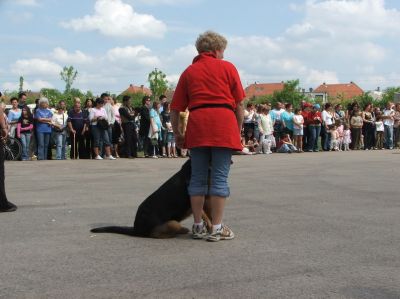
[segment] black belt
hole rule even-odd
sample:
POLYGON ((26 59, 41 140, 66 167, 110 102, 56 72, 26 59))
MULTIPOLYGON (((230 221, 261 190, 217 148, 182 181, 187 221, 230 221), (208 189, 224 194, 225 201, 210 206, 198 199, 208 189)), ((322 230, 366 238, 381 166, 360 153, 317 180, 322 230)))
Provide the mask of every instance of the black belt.
POLYGON ((198 109, 207 108, 225 108, 230 110, 234 112, 235 112, 234 108, 231 105, 227 104, 220 104, 217 103, 213 104, 205 104, 193 107, 188 110, 191 112, 198 109))

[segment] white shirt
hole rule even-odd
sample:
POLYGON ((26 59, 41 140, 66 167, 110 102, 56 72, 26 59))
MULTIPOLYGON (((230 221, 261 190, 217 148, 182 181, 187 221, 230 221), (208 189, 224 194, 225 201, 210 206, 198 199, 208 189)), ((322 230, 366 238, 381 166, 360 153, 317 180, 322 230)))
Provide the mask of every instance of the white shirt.
MULTIPOLYGON (((392 109, 386 109, 383 111, 383 115, 386 116, 393 116, 394 114, 394 110, 392 109)), ((393 126, 394 124, 394 119, 392 118, 390 119, 384 119, 383 122, 384 125, 393 126)))
POLYGON ((384 132, 384 125, 382 121, 376 121, 375 123, 376 127, 376 131, 379 132, 384 132))
POLYGON ((60 114, 57 112, 55 112, 52 117, 52 122, 54 125, 61 126, 61 128, 65 128, 67 124, 67 122, 68 116, 66 112, 60 114))
POLYGON ((273 123, 270 114, 266 115, 264 114, 260 114, 260 118, 259 123, 260 121, 260 127, 263 132, 264 135, 269 135, 273 134, 273 123))
POLYGON ((333 123, 333 118, 332 116, 328 111, 324 110, 321 114, 322 120, 325 124, 327 126, 332 125, 333 123))
POLYGON ((303 129, 303 124, 299 125, 296 124, 296 122, 299 123, 303 123, 304 121, 304 119, 302 115, 297 115, 297 114, 293 116, 293 118, 294 122, 293 122, 295 130, 296 129, 303 129))

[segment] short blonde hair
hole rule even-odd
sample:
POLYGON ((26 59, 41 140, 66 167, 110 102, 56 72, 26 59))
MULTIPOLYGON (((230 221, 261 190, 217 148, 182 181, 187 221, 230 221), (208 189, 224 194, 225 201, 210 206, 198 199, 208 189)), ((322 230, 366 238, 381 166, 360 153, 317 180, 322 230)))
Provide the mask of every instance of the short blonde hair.
POLYGON ((207 31, 201 34, 200 34, 196 41, 195 45, 198 52, 198 53, 209 52, 213 52, 219 50, 225 50, 227 45, 227 41, 226 38, 219 34, 215 32, 211 31, 207 31))

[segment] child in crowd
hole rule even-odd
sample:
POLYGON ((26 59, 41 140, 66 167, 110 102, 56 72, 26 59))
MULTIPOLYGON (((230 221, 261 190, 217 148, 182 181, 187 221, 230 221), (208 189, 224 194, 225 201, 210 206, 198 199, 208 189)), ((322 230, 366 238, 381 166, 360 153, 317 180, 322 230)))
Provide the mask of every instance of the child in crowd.
POLYGON ((166 134, 167 152, 168 157, 171 158, 177 158, 178 156, 176 152, 176 147, 175 140, 174 136, 171 122, 166 122, 167 133, 166 134))
POLYGON ((339 137, 339 133, 338 133, 336 125, 333 124, 329 126, 329 132, 331 136, 330 145, 331 152, 332 151, 337 151, 339 150, 338 143, 339 137))
POLYGON ((377 114, 375 123, 376 129, 376 140, 375 149, 380 149, 381 151, 384 147, 383 141, 384 137, 384 125, 383 123, 381 114, 377 114))
POLYGON ((242 145, 245 150, 244 153, 254 154, 257 152, 259 144, 257 140, 254 136, 254 132, 253 129, 249 128, 246 135, 242 137, 242 145))
POLYGON ((271 148, 276 147, 275 138, 273 135, 273 122, 271 117, 269 113, 270 109, 270 107, 268 106, 264 106, 261 111, 262 113, 260 114, 259 121, 259 125, 258 125, 260 132, 260 142, 259 151, 265 154, 270 154, 272 153, 271 148))
POLYGON ((337 143, 337 144, 339 151, 342 151, 343 147, 344 128, 344 126, 342 122, 341 121, 337 127, 338 136, 337 143))
POLYGON ((348 123, 346 123, 344 124, 343 133, 343 145, 344 151, 350 151, 349 146, 351 143, 351 132, 348 123))
POLYGON ((304 119, 302 115, 302 110, 298 108, 296 108, 294 112, 293 120, 294 126, 293 134, 294 136, 294 146, 297 147, 297 148, 299 152, 303 152, 302 147, 303 149, 303 129, 304 119))
POLYGON ((290 135, 288 134, 284 134, 280 140, 278 146, 278 153, 290 153, 297 152, 297 149, 293 144, 290 138, 290 135))

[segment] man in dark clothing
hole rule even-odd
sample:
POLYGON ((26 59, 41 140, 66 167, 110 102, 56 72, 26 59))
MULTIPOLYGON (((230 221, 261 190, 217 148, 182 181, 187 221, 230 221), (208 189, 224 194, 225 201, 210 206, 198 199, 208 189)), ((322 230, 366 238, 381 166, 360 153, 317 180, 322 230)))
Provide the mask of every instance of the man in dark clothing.
POLYGON ((26 93, 22 92, 21 91, 18 95, 18 108, 21 109, 25 107, 26 106, 28 105, 26 103, 27 97, 26 93))
POLYGON ((88 124, 88 120, 84 118, 84 114, 81 108, 81 103, 79 98, 74 99, 74 107, 68 112, 68 116, 67 123, 70 133, 70 141, 71 145, 70 158, 73 159, 77 159, 79 156, 79 159, 89 159, 90 155, 86 148, 85 143, 85 137, 84 135, 88 124))
POLYGON ((123 99, 122 105, 119 109, 120 116, 125 139, 125 153, 128 158, 137 158, 137 137, 135 121, 135 112, 131 105, 131 101, 130 96, 124 96, 123 99))
MULTIPOLYGON (((4 151, 3 147, 4 145, 3 141, 7 138, 8 134, 8 130, 6 124, 4 116, 4 113, 2 109, 0 109, 0 121, 1 137, 0 144, 1 142, 0 149, 0 212, 12 212, 16 210, 17 210, 17 206, 8 201, 5 190, 5 184, 4 163, 4 151)), ((1 93, 0 96, 1 98, 1 93)))
POLYGON ((151 146, 150 139, 148 136, 150 127, 150 116, 151 100, 149 96, 144 96, 142 100, 142 106, 140 112, 140 122, 139 135, 142 141, 145 158, 151 155, 149 152, 151 150, 151 146))

